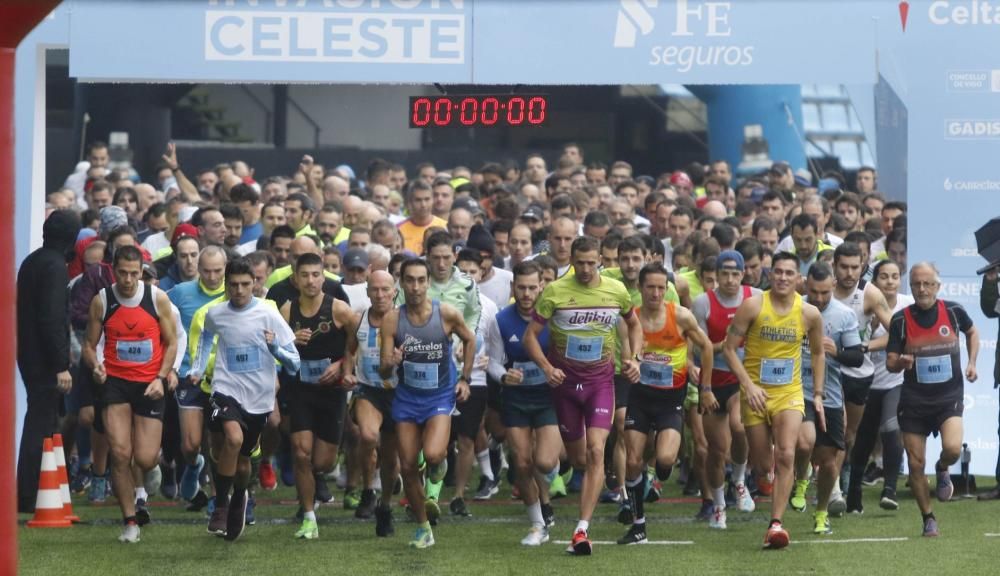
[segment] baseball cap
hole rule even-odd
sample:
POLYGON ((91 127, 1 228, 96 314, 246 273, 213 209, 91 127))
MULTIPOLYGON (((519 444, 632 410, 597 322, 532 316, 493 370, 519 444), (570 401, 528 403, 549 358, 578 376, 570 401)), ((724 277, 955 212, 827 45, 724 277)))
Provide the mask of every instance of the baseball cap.
POLYGON ((794 175, 794 181, 795 185, 802 188, 807 188, 811 187, 811 181, 805 177, 801 175, 794 175))
POLYGON ((148 277, 152 279, 158 279, 158 273, 156 269, 155 265, 149 262, 143 262, 142 267, 142 274, 144 277, 148 277))
POLYGON ((346 269, 361 268, 367 268, 369 265, 369 259, 367 251, 361 248, 350 248, 345 254, 343 258, 343 266, 346 269))
POLYGON ((475 199, 468 197, 459 197, 454 199, 452 206, 452 209, 457 208, 464 208, 474 215, 483 213, 482 207, 475 199))
POLYGON ((735 263, 736 267, 739 271, 744 271, 745 267, 745 263, 742 254, 734 250, 725 250, 720 253, 716 261, 718 271, 719 270, 723 269, 724 265, 729 262, 735 263))
POLYGON ((771 172, 777 172, 783 174, 787 173, 791 171, 791 167, 789 163, 785 161, 777 161, 772 164, 769 170, 771 172))
POLYGON ((531 205, 522 213, 520 218, 523 220, 526 219, 531 219, 540 221, 544 221, 544 213, 543 209, 539 206, 535 205, 531 205))
POLYGON ((194 225, 187 223, 183 223, 178 225, 175 229, 171 239, 171 245, 175 246, 178 240, 185 237, 191 237, 197 239, 199 238, 199 233, 197 229, 194 225))
POLYGON ((690 186, 692 185, 692 181, 689 175, 682 171, 676 171, 672 173, 669 182, 673 185, 685 185, 690 186))

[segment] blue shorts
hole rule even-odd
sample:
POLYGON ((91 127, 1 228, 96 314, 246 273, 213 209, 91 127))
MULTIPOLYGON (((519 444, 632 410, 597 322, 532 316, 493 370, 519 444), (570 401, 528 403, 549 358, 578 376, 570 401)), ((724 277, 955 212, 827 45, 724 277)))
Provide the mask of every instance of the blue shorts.
POLYGON ((200 385, 196 384, 188 377, 180 378, 175 394, 177 404, 180 409, 195 409, 206 410, 209 405, 209 395, 203 391, 200 385))
POLYGON ((403 385, 397 387, 392 406, 392 417, 395 422, 408 422, 422 425, 434 416, 450 416, 454 410, 456 403, 455 388, 448 388, 429 393, 415 392, 403 385))

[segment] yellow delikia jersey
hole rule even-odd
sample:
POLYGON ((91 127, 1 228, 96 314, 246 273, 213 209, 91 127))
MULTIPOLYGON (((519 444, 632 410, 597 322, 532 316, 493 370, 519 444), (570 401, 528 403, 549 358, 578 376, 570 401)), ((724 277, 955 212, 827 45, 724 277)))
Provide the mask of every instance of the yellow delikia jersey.
POLYGON ((764 387, 789 386, 801 387, 801 344, 806 335, 806 329, 802 311, 803 304, 801 295, 795 293, 793 306, 786 315, 778 315, 772 305, 770 291, 764 291, 760 313, 747 332, 745 350, 746 354, 744 365, 753 382, 764 387))

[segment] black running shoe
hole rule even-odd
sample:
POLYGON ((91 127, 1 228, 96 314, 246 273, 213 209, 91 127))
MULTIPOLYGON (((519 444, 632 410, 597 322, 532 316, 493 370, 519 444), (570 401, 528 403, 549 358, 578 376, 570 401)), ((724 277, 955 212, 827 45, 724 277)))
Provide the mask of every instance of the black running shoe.
POLYGON ((141 498, 136 500, 135 505, 135 516, 137 525, 141 527, 150 523, 150 514, 147 506, 146 499, 141 498))
POLYGON ((314 475, 315 481, 315 488, 314 497, 316 501, 323 503, 328 503, 333 502, 334 497, 330 491, 325 478, 320 474, 314 475))
POLYGON ((355 510, 355 518, 362 519, 370 519, 374 514, 376 503, 376 494, 374 490, 370 489, 362 490, 360 501, 358 506, 355 510))
POLYGON ((866 469, 863 475, 862 484, 866 486, 872 486, 884 480, 884 473, 883 469, 873 462, 871 462, 866 469))
POLYGON ((543 518, 546 528, 550 528, 555 525, 555 515, 553 507, 550 503, 541 503, 541 509, 543 518))
POLYGON ((622 545, 626 545, 643 544, 647 542, 647 538, 644 524, 632 524, 627 532, 622 537, 617 540, 617 544, 622 545))
POLYGON ((472 516, 468 509, 465 503, 463 498, 456 498, 451 501, 449 505, 450 513, 454 516, 467 517, 472 516))
POLYGON ((862 494, 860 490, 854 491, 849 490, 846 499, 846 514, 863 514, 864 510, 862 500, 862 494))
POLYGON ((186 511, 193 512, 197 512, 202 510, 208 505, 209 499, 205 491, 199 490, 196 494, 194 498, 192 498, 186 508, 186 511))
POLYGON ((383 505, 375 508, 374 512, 376 520, 376 535, 379 537, 388 537, 394 535, 394 524, 392 511, 389 506, 383 505))
POLYGON ((225 540, 230 541, 235 541, 241 536, 244 530, 246 521, 246 511, 248 500, 248 494, 246 490, 235 491, 230 501, 228 509, 225 540))
POLYGON ((898 510, 899 506, 895 491, 890 488, 885 488, 882 492, 879 505, 882 510, 892 511, 898 510))

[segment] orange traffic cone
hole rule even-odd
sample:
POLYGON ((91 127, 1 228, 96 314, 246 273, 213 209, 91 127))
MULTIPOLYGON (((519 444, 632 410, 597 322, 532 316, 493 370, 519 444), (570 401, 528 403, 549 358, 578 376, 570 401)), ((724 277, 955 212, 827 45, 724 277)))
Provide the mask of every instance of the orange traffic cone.
POLYGON ((54 528, 71 527, 71 523, 65 516, 62 500, 55 455, 53 451, 53 443, 51 438, 46 438, 43 444, 43 453, 39 478, 39 487, 37 495, 34 518, 27 523, 27 527, 50 527, 54 528))
POLYGON ((70 494, 68 482, 68 473, 66 467, 66 463, 61 433, 53 434, 53 446, 59 478, 61 498, 66 519, 74 523, 81 522, 80 518, 74 514, 70 494))

